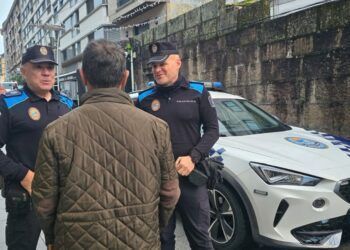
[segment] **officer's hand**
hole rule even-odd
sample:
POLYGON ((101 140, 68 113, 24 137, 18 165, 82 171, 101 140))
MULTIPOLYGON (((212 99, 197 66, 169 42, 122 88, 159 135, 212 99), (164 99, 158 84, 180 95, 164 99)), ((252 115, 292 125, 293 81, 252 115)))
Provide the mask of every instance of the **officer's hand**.
POLYGON ((47 246, 47 250, 54 250, 54 245, 50 244, 48 245, 47 246))
POLYGON ((183 176, 188 176, 193 170, 195 166, 195 165, 192 160, 190 156, 181 156, 183 157, 178 157, 175 163, 176 169, 179 174, 183 176))
POLYGON ((30 170, 29 170, 24 178, 20 183, 25 190, 31 195, 32 189, 32 183, 34 176, 34 172, 30 170))

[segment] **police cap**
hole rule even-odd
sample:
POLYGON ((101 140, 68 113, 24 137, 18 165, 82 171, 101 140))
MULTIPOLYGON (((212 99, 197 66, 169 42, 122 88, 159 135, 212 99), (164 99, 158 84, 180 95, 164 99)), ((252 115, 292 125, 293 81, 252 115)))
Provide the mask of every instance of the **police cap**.
POLYGON ((39 45, 36 45, 29 48, 27 48, 26 52, 23 54, 22 59, 22 65, 28 62, 35 63, 33 64, 40 63, 47 63, 56 64, 57 66, 57 62, 55 60, 53 51, 51 47, 39 45))
POLYGON ((175 54, 179 54, 179 52, 177 50, 175 45, 169 42, 157 42, 149 45, 149 49, 151 57, 150 58, 147 63, 148 64, 157 63, 161 63, 165 61, 169 56, 170 55, 175 54))

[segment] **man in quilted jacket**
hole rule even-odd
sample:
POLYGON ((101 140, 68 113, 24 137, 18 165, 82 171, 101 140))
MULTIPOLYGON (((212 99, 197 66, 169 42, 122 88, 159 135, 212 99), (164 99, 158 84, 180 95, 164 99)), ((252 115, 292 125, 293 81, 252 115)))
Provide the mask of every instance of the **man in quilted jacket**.
POLYGON ((169 129, 166 123, 155 117, 134 107, 128 95, 123 91, 128 75, 125 65, 124 51, 111 42, 104 40, 90 42, 83 53, 81 77, 88 90, 81 100, 82 106, 52 123, 46 128, 40 143, 36 166, 36 174, 34 178, 32 198, 44 232, 47 246, 57 249, 160 249, 159 229, 166 225, 180 194, 170 139, 169 129))

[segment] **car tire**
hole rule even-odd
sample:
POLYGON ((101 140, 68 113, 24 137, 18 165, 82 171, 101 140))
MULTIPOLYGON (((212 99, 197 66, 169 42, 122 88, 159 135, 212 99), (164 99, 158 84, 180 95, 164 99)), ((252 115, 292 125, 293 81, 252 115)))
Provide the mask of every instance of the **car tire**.
POLYGON ((209 233, 215 249, 222 250, 241 249, 249 243, 250 233, 248 220, 244 213, 244 207, 237 196, 230 188, 223 183, 216 186, 215 190, 209 190, 210 210, 210 224, 209 233))

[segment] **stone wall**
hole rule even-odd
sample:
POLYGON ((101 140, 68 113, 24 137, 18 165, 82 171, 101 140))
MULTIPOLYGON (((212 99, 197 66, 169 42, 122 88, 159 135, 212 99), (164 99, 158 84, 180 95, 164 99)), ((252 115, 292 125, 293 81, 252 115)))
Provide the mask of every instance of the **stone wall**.
POLYGON ((147 45, 151 42, 166 40, 176 42, 183 59, 183 74, 192 80, 207 80, 223 82, 228 92, 242 96, 254 102, 269 112, 273 113, 283 121, 289 124, 350 137, 350 0, 342 0, 326 4, 275 19, 269 18, 269 1, 263 0, 240 10, 233 8, 226 8, 223 0, 216 0, 202 6, 144 33, 139 39, 138 57, 136 61, 136 83, 147 82, 151 77, 150 70, 145 63, 148 57, 147 45))

